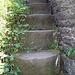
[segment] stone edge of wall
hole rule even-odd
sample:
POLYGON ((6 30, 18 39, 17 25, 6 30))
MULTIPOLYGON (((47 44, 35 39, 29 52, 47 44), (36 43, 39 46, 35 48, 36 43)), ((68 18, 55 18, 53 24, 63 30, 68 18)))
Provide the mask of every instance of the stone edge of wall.
POLYGON ((66 74, 66 75, 70 74, 68 75, 75 75, 75 60, 71 59, 70 59, 64 54, 62 54, 62 59, 64 63, 64 71, 66 74))
MULTIPOLYGON (((66 51, 66 48, 74 49, 75 51, 75 7, 74 9, 75 5, 75 0, 49 0, 49 4, 51 8, 52 14, 52 16, 53 14, 57 23, 58 31, 58 40, 59 38, 58 42, 60 50, 63 49, 66 51)), ((74 72, 75 66, 75 53, 74 56, 73 54, 71 58, 73 58, 73 60, 69 58, 68 57, 63 55, 62 57, 64 57, 62 59, 64 63, 64 68, 69 75, 74 75, 72 73, 74 73, 74 74, 75 75, 75 71, 74 72), (68 68, 70 68, 70 72, 69 69, 68 68), (71 66, 66 66, 69 65, 71 66)))
POLYGON ((68 47, 72 48, 70 49, 75 49, 75 7, 74 9, 75 5, 74 3, 75 1, 73 0, 65 0, 67 1, 63 0, 49 0, 51 8, 52 8, 52 14, 54 15, 56 22, 57 20, 58 30, 59 34, 60 32, 59 37, 60 35, 59 40, 60 40, 59 43, 60 48, 62 48, 66 49, 68 47))

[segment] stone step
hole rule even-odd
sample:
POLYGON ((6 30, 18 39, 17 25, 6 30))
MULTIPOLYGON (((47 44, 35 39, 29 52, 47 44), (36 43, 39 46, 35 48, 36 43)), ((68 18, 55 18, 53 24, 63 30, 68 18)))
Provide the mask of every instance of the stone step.
POLYGON ((47 3, 31 3, 26 5, 31 7, 30 8, 31 14, 50 14, 50 9, 47 3))
POLYGON ((32 30, 31 31, 27 31, 26 30, 25 35, 22 36, 27 38, 26 39, 21 41, 24 43, 26 49, 30 49, 33 48, 33 50, 37 50, 41 49, 45 50, 50 49, 52 44, 56 41, 56 31, 54 30, 34 30, 36 31, 32 30))
POLYGON ((48 29, 53 29, 54 27, 54 17, 50 14, 33 14, 28 16, 27 17, 25 23, 27 23, 32 26, 36 26, 35 30, 36 29, 40 29, 38 30, 45 29, 43 30, 48 29))
POLYGON ((14 60, 15 64, 16 65, 17 65, 21 71, 21 72, 17 74, 20 75, 56 75, 56 70, 60 68, 58 66, 56 69, 56 65, 55 65, 58 54, 56 53, 51 52, 47 51, 43 51, 45 52, 36 52, 28 53, 24 53, 20 55, 15 57, 15 62, 14 60))
POLYGON ((39 2, 43 3, 47 3, 47 0, 27 0, 28 3, 37 3, 35 2, 41 3, 39 2))

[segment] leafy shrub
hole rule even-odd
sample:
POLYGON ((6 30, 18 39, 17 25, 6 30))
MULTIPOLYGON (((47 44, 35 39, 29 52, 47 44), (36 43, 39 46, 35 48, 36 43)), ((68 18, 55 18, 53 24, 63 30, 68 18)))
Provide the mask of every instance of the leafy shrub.
POLYGON ((2 62, 0 62, 0 72, 1 74, 4 73, 6 74, 7 72, 7 75, 17 75, 17 72, 21 71, 17 68, 19 67, 15 68, 14 67, 13 60, 10 60, 14 58, 13 57, 12 53, 14 52, 14 53, 20 50, 24 50, 24 46, 22 42, 23 39, 25 39, 25 37, 21 36, 25 34, 25 32, 29 27, 29 25, 25 23, 25 20, 30 11, 29 12, 29 8, 30 7, 26 6, 26 0, 0 0, 0 53, 4 55, 0 57, 0 58, 2 62), (2 58, 3 57, 5 58, 2 58), (4 65, 1 65, 2 64, 4 65))

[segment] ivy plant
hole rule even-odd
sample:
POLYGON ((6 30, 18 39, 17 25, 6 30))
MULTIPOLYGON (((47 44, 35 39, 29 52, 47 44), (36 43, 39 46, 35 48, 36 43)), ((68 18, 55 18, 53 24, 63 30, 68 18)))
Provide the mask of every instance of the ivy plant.
POLYGON ((29 29, 30 28, 29 24, 26 24, 26 21, 25 23, 27 15, 31 14, 30 13, 29 7, 27 6, 26 5, 26 0, 0 0, 0 53, 3 55, 1 56, 0 57, 0 62, 1 60, 0 65, 0 74, 7 75, 17 75, 17 72, 21 72, 20 71, 18 67, 15 68, 13 62, 14 58, 12 54, 13 52, 15 53, 20 50, 24 50, 24 44, 22 42, 23 39, 27 39, 21 35, 25 35, 25 31, 29 29))
POLYGON ((75 53, 75 50, 68 48, 66 48, 66 55, 69 57, 73 54, 75 53))

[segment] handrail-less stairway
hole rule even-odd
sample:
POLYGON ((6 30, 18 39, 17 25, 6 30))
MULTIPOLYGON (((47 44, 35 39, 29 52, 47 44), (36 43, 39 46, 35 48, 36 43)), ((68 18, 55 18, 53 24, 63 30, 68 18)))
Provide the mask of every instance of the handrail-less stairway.
POLYGON ((56 75, 56 71, 57 69, 56 65, 55 65, 58 54, 56 53, 50 52, 45 50, 47 50, 51 48, 51 44, 53 44, 55 42, 56 38, 55 39, 56 35, 56 31, 53 29, 54 25, 54 19, 52 15, 50 13, 52 12, 50 11, 51 9, 48 5, 47 0, 29 0, 27 3, 28 7, 29 5, 30 7, 31 14, 27 16, 26 20, 26 24, 27 23, 34 26, 36 25, 36 28, 34 30, 30 30, 26 31, 24 36, 27 38, 24 40, 23 39, 23 43, 24 43, 26 48, 28 47, 32 47, 32 48, 36 47, 35 51, 36 49, 36 51, 40 49, 40 48, 46 51, 40 52, 34 52, 28 53, 24 53, 20 55, 15 57, 15 64, 19 67, 21 71, 18 75, 56 75), (32 41, 33 43, 30 46, 30 44, 32 41))

